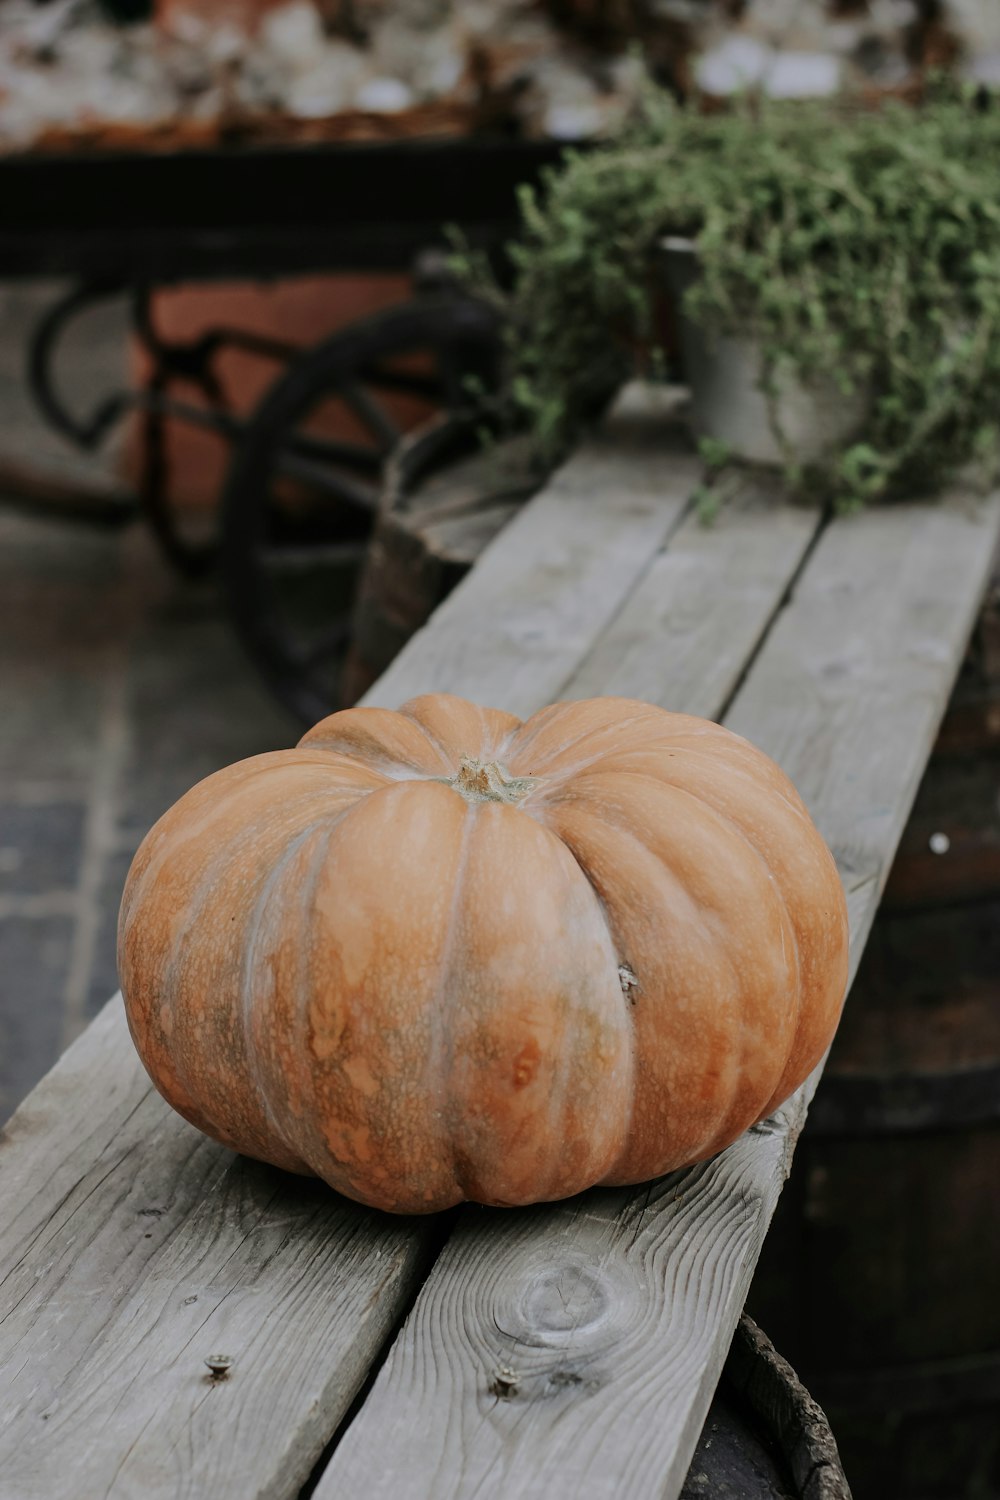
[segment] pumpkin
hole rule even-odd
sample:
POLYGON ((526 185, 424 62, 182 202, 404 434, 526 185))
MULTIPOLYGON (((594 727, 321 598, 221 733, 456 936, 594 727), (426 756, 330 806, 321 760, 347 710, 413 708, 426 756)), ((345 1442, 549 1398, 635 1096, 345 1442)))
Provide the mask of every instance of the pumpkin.
POLYGON ((128 876, 119 923, 120 972, 131 1033, 152 1081, 176 1110, 220 1143, 293 1172, 315 1174, 354 1200, 398 1213, 439 1210, 466 1199, 499 1206, 562 1198, 595 1184, 632 1184, 715 1154, 788 1097, 825 1053, 839 1016, 847 978, 847 911, 835 864, 790 781, 766 755, 719 725, 622 698, 551 705, 526 721, 446 695, 425 695, 394 711, 361 707, 333 714, 307 733, 295 749, 260 755, 210 775, 163 816, 141 845, 128 876))

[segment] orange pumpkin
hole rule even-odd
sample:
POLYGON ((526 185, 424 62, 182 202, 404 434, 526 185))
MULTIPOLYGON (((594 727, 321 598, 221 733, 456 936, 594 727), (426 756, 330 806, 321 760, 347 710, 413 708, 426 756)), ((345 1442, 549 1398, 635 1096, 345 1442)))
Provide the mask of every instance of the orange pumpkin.
POLYGON ((424 695, 396 711, 360 707, 332 715, 307 733, 296 749, 257 756, 217 772, 190 791, 155 825, 136 855, 125 889, 119 928, 120 971, 132 1036, 155 1085, 186 1119, 228 1146, 295 1172, 317 1174, 348 1197, 395 1212, 436 1211, 465 1199, 502 1206, 565 1197, 596 1183, 631 1184, 716 1153, 788 1097, 824 1054, 838 1021, 847 974, 847 911, 835 864, 788 778, 760 751, 722 727, 635 701, 609 698, 552 705, 526 721, 446 695, 424 695))

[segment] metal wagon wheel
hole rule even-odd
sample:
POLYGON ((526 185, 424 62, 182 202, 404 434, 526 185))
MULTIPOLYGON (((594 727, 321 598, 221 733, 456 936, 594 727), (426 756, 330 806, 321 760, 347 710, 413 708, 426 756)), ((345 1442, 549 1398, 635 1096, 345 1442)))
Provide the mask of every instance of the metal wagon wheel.
POLYGON ((277 697, 310 724, 341 706, 340 670, 349 637, 354 591, 379 502, 383 465, 405 433, 385 398, 407 397, 418 415, 469 406, 469 377, 488 385, 494 378, 499 344, 496 314, 483 304, 455 295, 423 296, 355 323, 297 357, 271 388, 248 425, 229 469, 222 500, 222 577, 232 618, 246 650, 277 697), (330 434, 332 420, 347 414, 353 430, 350 438, 330 434))

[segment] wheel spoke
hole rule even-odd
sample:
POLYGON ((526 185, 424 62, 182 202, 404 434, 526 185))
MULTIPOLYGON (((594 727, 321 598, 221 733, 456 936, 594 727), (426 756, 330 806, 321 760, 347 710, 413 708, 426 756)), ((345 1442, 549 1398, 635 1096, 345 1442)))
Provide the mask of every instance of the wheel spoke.
POLYGON ((313 545, 297 545, 263 547, 259 549, 258 560, 262 569, 269 574, 300 574, 317 570, 356 566, 363 560, 367 551, 367 542, 362 539, 339 542, 320 542, 313 545))
POLYGON ((360 384, 344 381, 338 392, 348 406, 372 434, 383 455, 387 455, 397 444, 402 434, 380 402, 360 384))
POLYGON ((369 489, 354 482, 346 476, 284 446, 273 454, 273 471, 301 482, 307 486, 365 511, 373 511, 377 505, 378 496, 375 488, 369 489))
POLYGON ((304 459, 353 468, 364 474, 378 474, 384 456, 379 449, 362 444, 314 436, 306 433, 296 433, 288 439, 282 450, 304 459))

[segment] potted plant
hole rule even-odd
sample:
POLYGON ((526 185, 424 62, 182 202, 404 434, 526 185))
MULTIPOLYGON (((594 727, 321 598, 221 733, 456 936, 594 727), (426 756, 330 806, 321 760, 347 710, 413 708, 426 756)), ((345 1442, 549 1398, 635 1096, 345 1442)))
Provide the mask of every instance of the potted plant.
POLYGON ((696 285, 699 272, 697 241, 680 236, 666 236, 662 243, 666 283, 677 309, 677 325, 684 375, 691 389, 691 426, 707 450, 761 465, 782 465, 790 458, 799 464, 820 462, 848 444, 862 428, 872 400, 870 381, 863 378, 845 391, 830 372, 802 370, 784 358, 769 365, 762 341, 748 316, 746 327, 714 331, 686 311, 686 294, 696 285))
POLYGON ((958 473, 993 477, 1000 452, 1000 105, 967 89, 941 85, 915 108, 893 103, 876 110, 839 102, 783 104, 745 99, 724 113, 703 113, 650 89, 636 117, 617 140, 569 155, 538 190, 522 193, 522 233, 510 251, 515 274, 509 291, 489 286, 509 314, 508 408, 532 425, 541 452, 554 459, 598 401, 642 358, 651 374, 667 368, 674 350, 657 308, 664 276, 674 295, 674 337, 694 389, 693 412, 707 458, 717 468, 730 457, 780 463, 793 490, 849 507, 940 484, 958 473))

